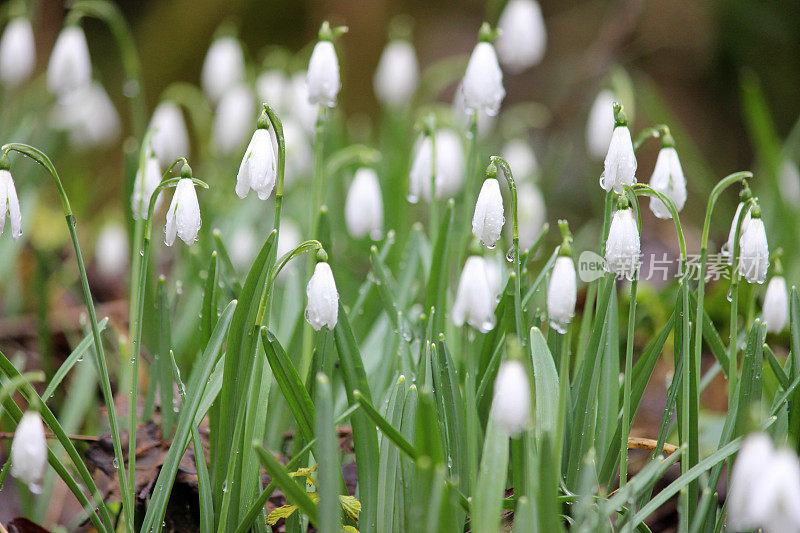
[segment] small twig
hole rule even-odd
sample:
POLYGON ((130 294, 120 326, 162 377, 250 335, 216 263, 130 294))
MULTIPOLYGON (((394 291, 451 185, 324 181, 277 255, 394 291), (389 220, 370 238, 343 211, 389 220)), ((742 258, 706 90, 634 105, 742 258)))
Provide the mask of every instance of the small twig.
MULTIPOLYGON (((628 437, 628 449, 641 449, 653 451, 655 450, 658 443, 656 440, 648 438, 642 438, 628 437)), ((679 447, 672 444, 664 443, 662 453, 668 456, 678 451, 679 447)))

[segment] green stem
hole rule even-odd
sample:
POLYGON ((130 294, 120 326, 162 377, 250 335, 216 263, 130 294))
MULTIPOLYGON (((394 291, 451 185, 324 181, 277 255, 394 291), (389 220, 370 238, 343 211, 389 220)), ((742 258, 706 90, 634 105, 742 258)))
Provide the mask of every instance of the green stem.
POLYGON ((325 198, 324 154, 324 138, 326 119, 326 108, 320 106, 316 123, 315 132, 314 158, 313 197, 309 221, 309 231, 315 231, 319 210, 323 203, 325 198))
POLYGON ((632 421, 631 406, 632 368, 635 323, 636 303, 638 283, 638 268, 631 283, 630 298, 627 331, 625 361, 623 393, 623 404, 621 426, 622 429, 620 443, 620 474, 619 485, 621 489, 627 482, 628 438, 632 421))
POLYGON ((559 480, 563 479, 562 464, 562 459, 563 449, 565 445, 566 431, 566 423, 568 403, 568 399, 570 387, 570 346, 571 328, 568 327, 567 331, 563 334, 559 334, 561 345, 559 364, 559 396, 557 430, 557 439, 555 449, 555 463, 559 473, 559 480))
POLYGON ((738 349, 737 345, 739 281, 739 274, 737 266, 737 261, 740 250, 740 238, 744 219, 747 212, 753 202, 751 198, 742 208, 736 221, 735 231, 731 253, 731 282, 729 291, 731 304, 730 315, 730 330, 728 351, 729 365, 728 374, 729 382, 728 393, 729 405, 732 405, 734 393, 738 379, 738 349))

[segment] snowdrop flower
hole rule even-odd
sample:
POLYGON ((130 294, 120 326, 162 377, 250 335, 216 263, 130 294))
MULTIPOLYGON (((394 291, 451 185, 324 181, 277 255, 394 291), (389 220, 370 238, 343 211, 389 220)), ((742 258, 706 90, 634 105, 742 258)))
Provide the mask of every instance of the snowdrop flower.
POLYGON ((213 138, 216 145, 224 155, 230 155, 239 150, 246 140, 251 127, 253 116, 256 111, 255 99, 251 90, 246 85, 242 84, 231 88, 222 98, 216 110, 213 123, 213 138))
POLYGON ((419 68, 414 47, 410 42, 404 39, 395 39, 388 43, 381 56, 373 80, 374 89, 379 101, 385 105, 391 107, 400 108, 408 105, 416 90, 419 77, 419 68))
POLYGON ((11 447, 11 474, 18 479, 26 484, 31 492, 37 494, 41 492, 42 488, 41 484, 44 476, 48 461, 48 452, 44 427, 40 415, 34 411, 28 411, 23 416, 16 429, 11 447))
MULTIPOLYGON (((177 236, 189 245, 198 240, 198 234, 202 223, 199 205, 194 183, 190 178, 182 177, 177 184, 172 200, 166 215, 165 242, 166 246, 172 246, 177 236)), ((182 170, 182 176, 186 175, 182 170)))
POLYGON ((531 406, 531 394, 529 377, 523 364, 516 360, 507 360, 501 364, 494 382, 494 389, 491 410, 491 418, 511 437, 516 437, 525 430, 529 423, 531 406))
POLYGON ((499 240, 503 225, 505 221, 502 196, 497 178, 487 178, 484 182, 478 196, 472 221, 472 231, 476 238, 490 249, 495 248, 495 243, 499 240))
POLYGON ((765 282, 769 263, 769 253, 766 233, 760 214, 759 207, 754 207, 751 211, 751 218, 740 239, 739 272, 748 282, 761 284, 765 282))
POLYGON ((305 311, 305 318, 315 331, 319 331, 324 326, 331 330, 336 326, 338 319, 339 296, 331 269, 327 262, 317 262, 314 273, 308 283, 306 291, 307 299, 307 305, 305 311))
POLYGON ((494 308, 496 303, 489 282, 485 260, 479 256, 470 256, 466 261, 460 277, 455 300, 451 312, 451 318, 456 326, 463 326, 465 322, 482 333, 486 333, 494 328, 495 324, 494 308))
MULTIPOLYGON (((297 180, 311 173, 313 157, 310 143, 305 131, 300 123, 290 115, 283 122, 283 130, 286 154, 284 182, 284 187, 287 188, 294 184, 297 180)), ((275 142, 276 141, 274 135, 270 134, 275 142)), ((276 154, 277 152, 277 145, 275 144, 276 154)))
POLYGON ((322 26, 319 33, 319 39, 313 50, 309 63, 306 80, 309 102, 315 105, 332 107, 336 105, 338 92, 341 88, 338 58, 332 41, 334 33, 341 30, 332 30, 326 21, 322 26))
POLYGON ((455 118, 457 123, 469 137, 472 133, 471 131, 473 119, 475 122, 475 127, 478 138, 485 138, 487 134, 491 132, 497 119, 496 115, 489 115, 486 110, 482 110, 474 111, 467 107, 466 99, 464 98, 463 79, 456 89, 452 106, 452 113, 455 118))
POLYGON ((15 17, 7 25, 0 39, 0 81, 9 88, 17 87, 30 76, 34 68, 36 56, 33 31, 29 20, 24 17, 15 17))
POLYGON ((499 110, 502 101, 505 95, 502 76, 494 46, 491 42, 491 31, 486 23, 481 29, 480 40, 473 50, 462 83, 462 89, 465 107, 471 113, 484 111, 491 116, 496 115, 499 110))
POLYGON ((277 175, 276 164, 276 156, 269 130, 269 122, 266 116, 262 114, 256 129, 246 150, 238 171, 235 192, 242 199, 248 196, 251 189, 256 191, 260 200, 266 200, 271 194, 276 184, 277 175))
POLYGON ((504 260, 498 253, 490 257, 484 258, 484 265, 490 292, 494 298, 495 303, 499 301, 503 288, 503 282, 505 277, 504 260))
POLYGON ((782 162, 779 171, 780 186, 783 197, 793 205, 800 203, 800 170, 792 159, 785 158, 782 162))
POLYGON ((303 128, 308 135, 313 135, 315 131, 316 123, 318 112, 317 106, 310 102, 308 88, 306 82, 307 73, 303 72, 298 72, 291 78, 289 100, 288 104, 292 114, 303 127, 303 128))
POLYGON ((728 500, 728 525, 732 530, 739 531, 761 529, 766 533, 800 532, 800 463, 794 452, 787 449, 775 450, 770 439, 766 434, 759 433, 746 437, 732 470, 728 500))
POLYGON ((439 129, 435 134, 435 149, 429 136, 422 133, 415 146, 413 161, 409 175, 410 185, 408 200, 414 204, 422 197, 429 202, 431 198, 431 173, 433 166, 431 159, 435 150, 436 179, 435 186, 436 199, 451 197, 459 191, 463 183, 464 163, 464 153, 460 138, 452 129, 439 129))
POLYGON ((538 162, 534 152, 528 143, 520 139, 513 139, 504 146, 501 152, 504 158, 508 163, 514 174, 518 179, 522 179, 533 176, 538 170, 538 162))
POLYGON ((785 278, 780 275, 775 275, 770 281, 767 287, 763 303, 763 318, 768 332, 778 333, 784 330, 788 323, 789 312, 788 293, 785 278))
MULTIPOLYGON (((686 182, 677 152, 671 144, 663 146, 659 152, 652 176, 649 184, 652 189, 663 194, 672 200, 678 212, 682 210, 687 197, 686 182)), ((660 199, 650 197, 650 208, 656 217, 663 219, 671 219, 672 215, 666 205, 660 199)), ((671 136, 667 137, 671 141, 671 136)))
MULTIPOLYGON (((139 218, 146 219, 148 216, 149 204, 152 196, 155 190, 161 181, 161 173, 158 161, 151 150, 145 157, 145 162, 144 169, 138 169, 135 178, 131 203, 134 220, 139 218)), ((161 204, 162 198, 159 194, 154 206, 154 210, 157 210, 161 204)))
POLYGON ((130 250, 127 233, 122 225, 117 223, 109 223, 102 228, 98 236, 95 246, 95 252, 94 256, 97 268, 102 277, 109 280, 116 279, 123 275, 128 265, 129 255, 130 250))
POLYGON ((99 82, 94 81, 70 92, 60 97, 53 111, 52 122, 55 127, 67 131, 69 140, 73 147, 80 150, 109 147, 118 139, 121 132, 120 118, 110 98, 103 87, 99 82))
POLYGON ((613 215, 606 244, 605 258, 606 262, 605 269, 619 278, 633 279, 638 268, 640 257, 640 241, 638 227, 631 208, 627 206, 617 210, 613 215))
POLYGON ((631 137, 621 106, 615 103, 615 125, 604 163, 604 170, 599 180, 601 187, 607 191, 613 190, 620 195, 624 191, 623 185, 631 185, 636 182, 635 174, 637 165, 631 137))
POLYGON ((502 63, 511 72, 518 73, 539 63, 544 56, 547 39, 546 29, 540 6, 536 0, 510 0, 500 16, 498 23, 499 35, 496 42, 497 52, 502 63))
POLYGON ((375 170, 370 168, 359 168, 356 172, 347 195, 345 207, 345 220, 348 231, 351 236, 358 239, 368 235, 373 240, 381 240, 383 233, 383 204, 378 176, 375 170))
POLYGON ((539 236, 546 219, 546 208, 544 200, 540 191, 534 184, 527 182, 522 182, 517 185, 517 205, 519 221, 519 234, 520 250, 528 250, 535 242, 539 236))
POLYGON ((226 36, 215 39, 209 48, 202 67, 201 76, 202 87, 208 98, 214 103, 218 102, 228 92, 244 80, 244 58, 240 42, 234 36, 226 36))
POLYGON ((57 39, 51 54, 47 70, 47 88, 51 93, 62 96, 90 83, 92 74, 92 67, 87 43, 83 30, 77 25, 70 25, 63 28, 57 39))
POLYGON ((607 154, 611 140, 615 122, 614 117, 613 105, 616 99, 614 95, 610 90, 604 89, 599 92, 596 97, 590 111, 586 129, 586 140, 588 151, 591 157, 597 159, 601 159, 607 154))
POLYGON ((282 113, 288 110, 289 106, 286 100, 290 89, 290 82, 286 75, 283 71, 276 69, 271 69, 260 74, 256 81, 256 92, 260 101, 265 102, 277 111, 282 113))
MULTIPOLYGON (((734 246, 734 240, 736 236, 736 228, 737 222, 743 210, 748 204, 746 201, 741 201, 738 205, 731 224, 728 239, 722 247, 721 252, 722 255, 727 258, 728 264, 731 263, 734 246)), ((751 213, 748 205, 747 210, 745 211, 741 226, 741 234, 743 235, 751 219, 751 213)))
POLYGON ((160 165, 165 168, 181 157, 187 157, 189 150, 189 139, 183 115, 178 105, 171 101, 162 101, 156 108, 152 115, 148 129, 152 131, 151 145, 160 165))
POLYGON ((548 285, 547 294, 547 308, 551 327, 559 333, 564 334, 574 314, 577 296, 577 290, 576 271, 572 257, 568 255, 560 255, 555 262, 548 285))
POLYGON ((11 233, 12 237, 16 242, 22 234, 21 223, 22 225, 22 219, 19 201, 12 176, 9 169, 9 165, 8 156, 4 154, 0 159, 0 235, 4 232, 6 215, 11 223, 11 233))

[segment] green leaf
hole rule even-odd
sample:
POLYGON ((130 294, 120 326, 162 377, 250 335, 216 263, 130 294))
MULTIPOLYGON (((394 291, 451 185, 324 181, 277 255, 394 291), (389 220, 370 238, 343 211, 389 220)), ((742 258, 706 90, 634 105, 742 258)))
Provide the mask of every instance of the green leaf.
POLYGON ((446 304, 446 295, 448 283, 448 269, 449 263, 447 259, 450 254, 450 244, 453 239, 449 238, 453 234, 454 202, 451 198, 447 205, 444 215, 441 220, 431 262, 430 271, 428 277, 427 290, 424 309, 427 313, 432 307, 436 309, 433 326, 433 331, 437 334, 444 331, 444 320, 446 304))
POLYGON ((535 390, 535 425, 537 436, 551 435, 547 438, 552 438, 555 434, 559 413, 559 380, 553 359, 546 342, 539 328, 533 327, 530 331, 530 344, 533 362, 535 390))
MULTIPOLYGON (((93 338, 90 333, 79 343, 68 357, 64 361, 55 373, 49 383, 47 387, 41 396, 46 399, 50 399, 54 394, 56 390, 63 380, 73 367, 77 363, 83 360, 88 350, 94 346, 93 338)), ((98 325, 100 332, 104 330, 108 322, 108 318, 104 318, 98 325)))
POLYGON ((168 297, 165 277, 161 276, 158 281, 156 293, 156 309, 158 317, 158 348, 154 356, 155 362, 153 368, 160 392, 161 404, 161 412, 162 434, 167 438, 172 436, 176 417, 172 407, 173 391, 173 383, 170 356, 172 348, 171 328, 172 312, 168 297))
POLYGON ((459 385, 460 380, 446 342, 444 336, 440 335, 439 342, 433 351, 435 366, 433 374, 434 390, 440 417, 445 427, 446 447, 446 453, 449 458, 448 462, 450 475, 453 479, 458 479, 460 489, 465 492, 468 490, 467 459, 465 442, 465 422, 464 403, 459 385))
POLYGON ((315 456, 318 466, 319 517, 318 530, 322 533, 339 533, 341 528, 339 492, 340 471, 338 441, 335 428, 333 412, 333 400, 330 381, 324 374, 318 373, 316 380, 316 408, 315 425, 317 440, 315 456))
POLYGON ((417 460, 420 456, 420 452, 399 433, 374 407, 364 396, 360 391, 356 390, 353 394, 360 407, 388 439, 391 442, 407 456, 413 460, 417 460))
POLYGON ((486 434, 474 500, 472 504, 472 515, 470 523, 471 530, 476 533, 497 533, 500 526, 500 518, 506 484, 509 448, 509 437, 490 416, 486 431, 486 434))
POLYGON ((318 507, 311 499, 304 488, 288 475, 287 471, 280 464, 259 442, 254 441, 253 446, 257 454, 262 465, 267 471, 271 478, 284 493, 287 499, 295 505, 307 516, 314 525, 318 525, 318 507))

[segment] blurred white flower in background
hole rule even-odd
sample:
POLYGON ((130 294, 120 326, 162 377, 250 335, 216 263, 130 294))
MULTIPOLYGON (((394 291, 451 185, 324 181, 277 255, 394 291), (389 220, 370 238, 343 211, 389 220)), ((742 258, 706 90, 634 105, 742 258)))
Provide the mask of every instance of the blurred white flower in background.
POLYGON ((25 17, 15 17, 8 22, 0 39, 0 82, 8 88, 15 88, 30 77, 35 65, 36 56, 34 36, 30 21, 25 17))
POLYGON ((508 164, 515 179, 518 181, 533 177, 538 171, 538 162, 535 153, 529 144, 525 141, 521 139, 512 139, 506 143, 501 151, 503 158, 508 164))
POLYGON ((356 172, 347 194, 345 205, 345 220, 348 231, 353 238, 362 238, 368 235, 373 240, 380 240, 383 235, 383 202, 377 172, 371 168, 361 167, 356 172))
POLYGON ((293 75, 291 79, 289 92, 288 103, 291 115, 296 118, 308 135, 314 135, 318 111, 318 107, 310 102, 309 94, 306 82, 307 73, 302 71, 293 75))
POLYGON ((598 93, 592 105, 589 115, 586 128, 586 142, 588 151, 590 156, 595 159, 601 159, 607 154, 611 140, 614 127, 614 122, 613 104, 616 100, 615 96, 610 90, 604 89, 598 93))
POLYGON ((215 112, 213 124, 213 137, 214 143, 219 149, 223 155, 231 155, 242 148, 251 130, 253 122, 256 117, 256 106, 254 94, 247 85, 241 84, 232 88, 222 97, 215 112))
POLYGON ((778 333, 784 330, 788 323, 789 317, 789 307, 787 285, 784 277, 780 275, 775 275, 770 281, 766 290, 763 302, 763 320, 766 326, 767 332, 778 333))
POLYGON ((87 85, 91 82, 92 68, 87 42, 82 28, 77 25, 70 25, 64 27, 58 36, 50 57, 47 70, 47 86, 49 91, 55 95, 62 96, 87 85))
MULTIPOLYGON (((149 204, 153 193, 161 181, 161 173, 157 158, 150 150, 145 159, 144 169, 138 169, 135 177, 131 201, 132 212, 134 219, 140 218, 145 219, 148 217, 149 204)), ((162 201, 162 196, 159 195, 154 206, 154 210, 158 209, 162 201)))
POLYGON ((316 43, 309 62, 306 80, 309 102, 316 105, 331 107, 336 106, 337 96, 341 86, 338 60, 333 43, 329 40, 321 40, 316 43))
POLYGON ((294 184, 300 179, 310 174, 312 170, 313 156, 311 145, 305 131, 296 118, 290 115, 283 122, 283 130, 286 154, 285 167, 284 186, 287 188, 294 184))
POLYGON ((39 494, 42 490, 42 483, 48 462, 48 452, 44 427, 39 413, 32 411, 27 411, 22 418, 17 426, 11 446, 11 474, 24 483, 32 493, 39 494))
POLYGON ((780 190, 782 195, 786 201, 795 206, 800 204, 800 170, 795 162, 788 158, 784 158, 778 171, 779 177, 780 190))
POLYGON ((380 102, 389 107, 400 108, 409 104, 416 90, 419 77, 419 66, 413 45, 405 39, 394 39, 387 44, 380 58, 373 82, 375 92, 380 102))
POLYGON ((502 12, 498 22, 499 35, 496 41, 497 53, 502 64, 513 73, 518 73, 539 63, 544 56, 547 40, 547 33, 540 5, 534 0, 510 0, 502 12))
POLYGON ((151 145, 161 167, 166 168, 180 158, 189 156, 189 139, 183 115, 180 108, 176 103, 167 100, 159 103, 152 115, 148 129, 152 131, 151 145))
POLYGON ((494 328, 495 324, 494 311, 496 300, 491 287, 485 259, 480 256, 469 256, 466 261, 461 273, 454 303, 451 309, 451 319, 455 325, 461 327, 466 323, 482 333, 486 333, 494 328))
POLYGON ((530 381, 525 366, 518 360, 507 360, 501 364, 494 382, 491 416, 510 437, 516 437, 526 429, 530 421, 531 401, 530 381))
POLYGON ((290 107, 288 100, 291 89, 289 80, 283 71, 276 69, 270 69, 261 73, 256 80, 256 92, 260 101, 266 103, 278 113, 282 114, 288 112, 290 107))
POLYGON ((102 277, 108 280, 113 280, 121 278, 125 272, 128 266, 130 250, 127 232, 121 224, 113 222, 104 225, 99 233, 95 246, 94 258, 98 271, 102 277))
POLYGON ((524 182, 517 185, 517 205, 519 221, 519 228, 520 250, 527 250, 533 245, 540 235, 543 226, 546 220, 546 208, 543 196, 537 187, 533 184, 529 182, 524 182))
POLYGON ((119 116, 109 96, 103 86, 99 82, 93 81, 60 96, 53 110, 52 123, 54 127, 67 131, 69 140, 73 147, 80 150, 109 147, 117 141, 121 133, 121 126, 119 116))
MULTIPOLYGON (((435 134, 435 162, 436 168, 435 179, 436 199, 452 197, 460 190, 463 182, 464 166, 464 150, 459 135, 451 129, 438 129, 435 134)), ((430 201, 431 195, 431 173, 433 169, 432 157, 434 149, 429 136, 422 134, 417 140, 413 153, 412 166, 409 173, 410 183, 408 200, 415 204, 421 198, 430 201)))
POLYGON ((241 43, 234 36, 224 36, 214 40, 209 48, 202 67, 201 76, 202 87, 207 96, 212 103, 217 103, 232 89, 243 82, 245 69, 244 58, 241 43))

